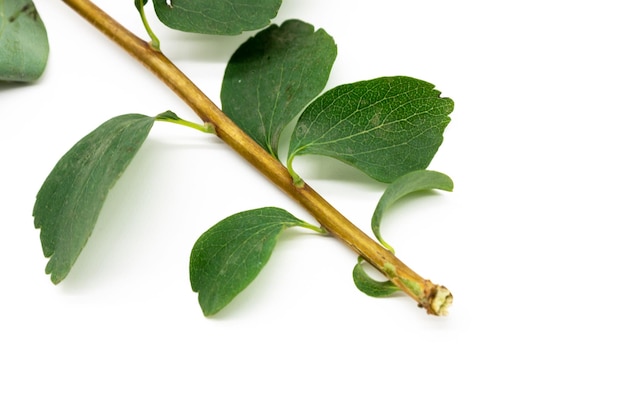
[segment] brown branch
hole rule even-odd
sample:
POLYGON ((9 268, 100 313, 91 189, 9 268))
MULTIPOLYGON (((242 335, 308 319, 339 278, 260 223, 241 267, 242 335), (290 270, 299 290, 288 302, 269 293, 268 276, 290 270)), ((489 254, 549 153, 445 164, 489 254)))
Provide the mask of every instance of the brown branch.
POLYGON ((306 184, 295 186, 290 174, 282 163, 269 154, 235 124, 190 80, 165 56, 122 26, 112 18, 88 0, 62 0, 80 15, 148 68, 185 102, 202 120, 213 125, 218 136, 271 181, 302 206, 330 233, 344 242, 369 263, 415 300, 430 314, 445 315, 448 307, 452 302, 452 295, 445 287, 436 285, 420 276, 409 268, 392 253, 384 248, 358 228, 306 184))

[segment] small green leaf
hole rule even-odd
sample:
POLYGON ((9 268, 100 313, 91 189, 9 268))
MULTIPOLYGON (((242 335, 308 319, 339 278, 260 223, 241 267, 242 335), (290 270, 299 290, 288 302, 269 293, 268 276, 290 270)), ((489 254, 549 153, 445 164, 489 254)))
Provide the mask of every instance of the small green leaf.
POLYGON ((161 113, 156 116, 156 120, 174 122, 182 120, 177 114, 170 110, 161 113))
POLYGON ((222 309, 254 280, 269 259, 280 233, 287 228, 295 226, 306 226, 308 225, 281 208, 267 207, 235 214, 219 222, 203 234, 196 242, 192 250, 190 260, 190 278, 192 290, 198 293, 198 300, 205 316, 213 315, 222 309))
POLYGON ((45 272, 51 274, 52 283, 58 283, 66 277, 87 241, 94 227, 108 192, 126 168, 145 140, 156 118, 135 114, 127 114, 108 120, 78 142, 61 158, 47 178, 38 193, 33 212, 35 227, 41 229, 40 238, 44 255, 50 258, 45 272))
POLYGON ((173 112, 169 110, 156 116, 155 119, 158 121, 167 122, 177 124, 195 129, 205 133, 215 133, 214 127, 211 123, 206 123, 202 125, 183 119, 173 112))
POLYGON ((0 80, 9 81, 29 82, 38 79, 42 74, 46 66, 49 52, 49 47, 46 29, 32 1, 28 0, 0 0, 0 80))
POLYGON ((281 0, 153 0, 155 11, 160 21, 171 28, 187 32, 221 35, 236 35, 242 32, 261 28, 267 26, 276 15, 281 4, 281 0))
POLYGON ((256 141, 273 155, 277 155, 279 137, 285 126, 312 100, 322 91, 326 84, 337 53, 337 48, 332 37, 322 29, 315 31, 312 25, 296 20, 288 20, 279 27, 273 24, 241 45, 230 59, 225 72, 221 93, 222 110, 256 141))
POLYGON ((444 129, 449 122, 448 114, 454 109, 452 100, 440 97, 440 93, 429 83, 409 77, 386 77, 339 86, 325 93, 307 107, 298 121, 290 143, 288 166, 296 155, 314 154, 332 157, 357 168, 378 181, 391 182, 406 173, 427 167, 442 143, 444 129))
POLYGON ((387 188, 380 199, 374 212, 371 222, 372 229, 375 235, 381 243, 390 249, 392 248, 382 239, 380 232, 380 225, 384 212, 392 205, 401 198, 409 194, 420 191, 436 189, 447 191, 452 191, 453 187, 453 182, 447 175, 434 171, 420 170, 403 175, 387 187, 387 188))
POLYGON ((362 262, 359 261, 353 269, 353 279, 357 288, 364 293, 370 296, 379 298, 391 295, 397 291, 400 291, 398 287, 390 281, 378 281, 370 277, 364 269, 362 262))

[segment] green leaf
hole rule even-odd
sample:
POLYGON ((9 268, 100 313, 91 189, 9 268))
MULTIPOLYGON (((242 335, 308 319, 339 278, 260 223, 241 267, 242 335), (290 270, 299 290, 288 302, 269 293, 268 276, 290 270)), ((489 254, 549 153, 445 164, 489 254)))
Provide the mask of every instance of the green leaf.
POLYGON ((29 82, 38 79, 42 74, 46 66, 49 52, 49 45, 45 27, 32 1, 28 0, 0 0, 0 80, 9 81, 29 82))
POLYGON ((267 26, 276 15, 281 4, 281 0, 153 0, 155 11, 160 21, 171 28, 187 32, 221 35, 235 35, 242 32, 261 28, 267 26))
POLYGON ((165 121, 174 122, 183 120, 177 115, 177 114, 170 110, 161 113, 156 116, 155 119, 159 121, 165 121))
POLYGON ((312 25, 296 20, 288 20, 280 26, 272 25, 242 44, 230 59, 225 72, 221 93, 222 110, 256 141, 273 155, 277 155, 279 137, 285 126, 312 100, 322 91, 328 80, 331 69, 337 54, 337 48, 332 37, 322 29, 315 31, 312 25))
POLYGON ((35 227, 41 229, 40 237, 44 255, 50 258, 45 272, 51 274, 52 283, 58 283, 66 277, 90 236, 107 195, 110 189, 121 175, 145 140, 156 118, 135 114, 127 114, 108 120, 78 142, 61 158, 45 181, 37 195, 33 213, 35 220, 35 227))
POLYGON ((397 201, 406 195, 420 191, 436 189, 447 191, 452 191, 453 187, 453 182, 447 175, 434 171, 421 170, 409 173, 399 178, 389 185, 378 202, 371 221, 371 226, 375 235, 381 243, 390 249, 392 248, 382 239, 380 232, 380 225, 384 212, 397 201))
POLYGON ((281 208, 267 207, 235 214, 219 222, 203 234, 197 241, 192 250, 190 260, 190 278, 192 290, 198 293, 198 300, 205 316, 213 315, 222 309, 254 280, 269 259, 280 233, 287 228, 295 226, 308 226, 303 222, 281 208))
POLYGON ((307 107, 298 121, 290 143, 288 166, 296 155, 314 154, 332 157, 357 168, 378 181, 391 182, 406 173, 427 167, 442 142, 444 129, 449 122, 448 114, 454 109, 452 100, 440 97, 440 93, 429 83, 409 77, 386 77, 339 86, 325 93, 307 107))
POLYGON ((353 270, 353 279, 356 286, 359 290, 368 295, 374 297, 386 297, 394 293, 400 289, 390 281, 378 281, 370 277, 364 269, 362 262, 358 262, 353 270))

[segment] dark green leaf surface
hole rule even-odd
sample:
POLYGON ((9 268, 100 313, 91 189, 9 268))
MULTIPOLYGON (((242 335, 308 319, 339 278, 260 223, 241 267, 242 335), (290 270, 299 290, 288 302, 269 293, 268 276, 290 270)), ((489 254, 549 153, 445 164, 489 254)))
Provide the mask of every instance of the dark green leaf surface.
POLYGON ((371 278, 363 268, 363 264, 360 262, 353 268, 353 279, 357 288, 364 293, 370 296, 379 298, 391 295, 400 289, 390 281, 378 281, 371 278))
POLYGON ((193 291, 198 293, 198 300, 205 316, 213 315, 224 307, 254 280, 269 259, 280 233, 287 228, 300 225, 304 223, 283 209, 272 207, 266 207, 235 214, 219 222, 203 234, 197 241, 192 250, 190 260, 190 280, 193 291))
POLYGON ((116 117, 104 123, 82 139, 62 157, 47 178, 38 193, 33 213, 35 220, 35 227, 41 229, 40 237, 44 255, 50 258, 45 272, 51 274, 51 279, 56 285, 66 277, 90 236, 107 195, 110 189, 121 175, 145 140, 154 122, 155 118, 136 114, 129 114, 116 117))
POLYGON ((45 27, 32 1, 28 0, 0 0, 0 80, 27 82, 36 80, 41 76, 46 66, 49 52, 48 38, 45 27))
POLYGON ((283 23, 280 27, 273 25, 251 38, 239 47, 230 60, 225 72, 221 93, 222 110, 257 142, 267 150, 276 155, 280 135, 286 125, 312 100, 322 91, 326 84, 337 53, 337 49, 333 39, 322 29, 315 31, 312 25, 296 20, 290 20, 283 23))
POLYGON ((452 100, 440 97, 440 93, 429 83, 409 77, 398 76, 381 78, 339 86, 325 93, 308 106, 297 123, 289 149, 290 161, 295 155, 314 154, 332 157, 356 167, 373 178, 382 182, 391 182, 406 173, 427 167, 442 143, 444 129, 449 122, 448 114, 454 109, 452 100))
POLYGON ((452 191, 453 187, 453 182, 447 175, 434 171, 420 170, 409 173, 399 178, 387 187, 379 201, 373 215, 371 222, 371 226, 374 233, 381 243, 386 244, 382 238, 380 232, 380 225, 384 212, 392 205, 401 198, 409 194, 420 191, 436 189, 447 191, 452 191))
POLYGON ((242 32, 261 28, 267 26, 276 15, 281 4, 281 0, 153 0, 155 10, 159 20, 171 28, 187 32, 221 35, 235 35, 242 32))

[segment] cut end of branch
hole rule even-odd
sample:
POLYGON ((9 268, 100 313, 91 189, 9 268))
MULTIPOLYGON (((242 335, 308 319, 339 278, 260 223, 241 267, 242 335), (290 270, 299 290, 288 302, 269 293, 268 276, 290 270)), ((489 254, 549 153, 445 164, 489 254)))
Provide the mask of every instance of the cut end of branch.
POLYGON ((390 271, 385 270, 387 277, 403 291, 417 302, 420 307, 425 308, 428 314, 439 316, 445 316, 448 312, 448 307, 453 303, 453 297, 451 293, 446 287, 434 284, 430 281, 417 276, 412 276, 408 278, 387 273, 390 271))
POLYGON ((439 316, 445 316, 448 312, 448 307, 453 303, 453 297, 450 291, 446 288, 442 286, 438 286, 435 288, 434 295, 430 299, 430 304, 428 309, 427 309, 429 313, 439 316))

